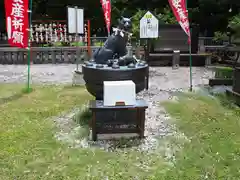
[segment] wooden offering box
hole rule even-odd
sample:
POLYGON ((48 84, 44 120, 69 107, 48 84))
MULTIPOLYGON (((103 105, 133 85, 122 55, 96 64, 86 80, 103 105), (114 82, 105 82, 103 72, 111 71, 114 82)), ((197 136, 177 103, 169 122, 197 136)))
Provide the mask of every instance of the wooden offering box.
POLYGON ((103 105, 103 101, 96 100, 92 100, 89 104, 89 108, 92 112, 92 120, 90 121, 90 125, 92 128, 92 140, 95 141, 97 140, 97 134, 108 134, 131 133, 135 133, 139 134, 139 137, 142 138, 144 137, 145 117, 145 111, 148 107, 145 101, 143 100, 138 100, 136 101, 136 105, 132 106, 118 105, 120 106, 105 106, 103 105))

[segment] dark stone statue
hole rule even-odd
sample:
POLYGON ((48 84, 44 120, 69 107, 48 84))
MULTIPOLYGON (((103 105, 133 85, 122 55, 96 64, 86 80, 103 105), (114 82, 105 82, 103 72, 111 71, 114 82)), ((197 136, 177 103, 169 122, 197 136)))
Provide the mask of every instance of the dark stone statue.
POLYGON ((113 28, 113 32, 111 36, 110 35, 104 44, 104 46, 95 51, 93 55, 93 58, 97 64, 108 64, 110 67, 113 63, 113 62, 117 60, 118 65, 121 66, 128 65, 132 63, 136 63, 136 59, 132 56, 129 56, 127 52, 127 44, 129 39, 131 35, 132 24, 130 18, 120 17, 122 18, 118 20, 118 24, 117 28, 113 28))

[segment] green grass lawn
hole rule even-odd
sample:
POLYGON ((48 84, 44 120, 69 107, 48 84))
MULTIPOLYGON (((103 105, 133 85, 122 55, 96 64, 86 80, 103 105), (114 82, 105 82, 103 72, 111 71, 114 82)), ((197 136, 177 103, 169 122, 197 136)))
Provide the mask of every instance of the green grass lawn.
MULTIPOLYGON (((193 180, 208 179, 212 180, 227 179, 240 179, 240 110, 232 106, 227 108, 221 104, 218 100, 191 94, 180 96, 179 102, 167 102, 163 104, 171 116, 175 117, 174 124, 175 122, 180 132, 184 132, 191 142, 182 142, 181 139, 174 139, 172 146, 182 146, 182 149, 175 154, 176 162, 175 160, 173 168, 163 159, 160 151, 150 154, 129 149, 123 151, 107 152, 99 149, 87 148, 83 149, 79 148, 69 148, 69 146, 58 141, 54 137, 56 130, 54 123, 50 117, 55 116, 63 112, 69 111, 72 107, 80 106, 88 100, 92 98, 83 87, 41 86, 33 86, 33 92, 29 94, 25 94, 15 99, 11 99, 6 102, 0 103, 0 141, 1 145, 0 152, 0 180, 65 180, 101 180, 107 177, 111 180, 128 180, 137 178, 143 180, 193 180)), ((1 93, 0 98, 23 92, 20 85, 0 85, 1 93)))
POLYGON ((228 179, 235 180, 240 179, 240 109, 233 106, 229 106, 227 107, 222 105, 221 101, 215 99, 204 97, 197 95, 182 96, 178 103, 169 102, 164 104, 168 112, 176 119, 175 123, 176 123, 180 131, 185 133, 185 134, 191 141, 190 143, 186 143, 183 148, 182 151, 177 154, 175 167, 164 175, 161 179, 184 180, 198 180, 202 179, 219 180, 224 180, 228 179))
MULTIPOLYGON (((165 166, 160 156, 156 155, 150 155, 135 151, 127 150, 124 153, 120 152, 108 152, 98 149, 77 149, 69 148, 67 144, 63 144, 57 141, 54 137, 56 129, 53 122, 49 117, 54 116, 62 112, 67 111, 76 106, 80 106, 91 98, 83 87, 76 87, 48 86, 40 87, 34 87, 32 94, 26 94, 16 99, 0 104, 0 140, 1 144, 0 153, 0 180, 11 180, 15 179, 20 180, 68 180, 106 179, 106 177, 113 180, 124 179, 132 179, 137 176, 144 179, 152 173, 158 170, 163 170, 165 166)), ((6 89, 8 95, 17 92, 16 85, 0 85, 2 92, 6 89)), ((19 92, 23 92, 20 87, 19 92)))

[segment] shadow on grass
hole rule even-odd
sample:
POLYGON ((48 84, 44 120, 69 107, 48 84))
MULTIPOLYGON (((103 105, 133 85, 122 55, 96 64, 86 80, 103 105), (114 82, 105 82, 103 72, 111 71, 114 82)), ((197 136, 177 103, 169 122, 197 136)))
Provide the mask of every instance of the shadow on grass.
POLYGON ((229 97, 225 94, 216 94, 215 97, 217 97, 219 101, 222 106, 229 110, 231 110, 238 116, 240 116, 240 110, 239 106, 236 105, 236 100, 233 98, 229 97))
POLYGON ((87 107, 88 106, 83 106, 75 115, 73 118, 73 121, 80 125, 79 131, 78 134, 80 139, 83 139, 88 137, 90 133, 89 123, 90 119, 91 121, 92 115, 90 111, 87 107))
POLYGON ((117 149, 125 149, 137 147, 143 144, 141 143, 143 142, 142 139, 141 139, 138 137, 131 137, 127 138, 123 137, 119 139, 112 139, 111 141, 111 145, 110 143, 109 149, 113 151, 117 149))
POLYGON ((234 108, 235 109, 237 107, 234 103, 234 99, 226 96, 226 95, 222 93, 217 93, 219 94, 214 94, 215 97, 217 97, 222 106, 226 107, 226 108, 230 109, 234 108))
POLYGON ((65 85, 63 89, 69 90, 79 88, 85 88, 85 85, 66 85, 66 87, 65 85))
POLYGON ((226 89, 222 88, 224 90, 219 91, 215 91, 212 89, 214 88, 207 85, 208 86, 204 86, 199 90, 195 92, 182 93, 178 93, 178 96, 187 98, 191 97, 196 98, 207 97, 216 99, 223 107, 232 110, 239 110, 239 108, 236 104, 236 99, 235 101, 234 97, 228 96, 226 94, 226 89))
POLYGON ((14 101, 20 99, 22 97, 24 96, 22 95, 28 94, 34 91, 32 88, 28 89, 25 88, 23 89, 19 92, 14 94, 7 97, 0 98, 0 105, 7 103, 11 101, 14 101))
POLYGON ((81 110, 77 113, 76 114, 74 117, 74 121, 80 125, 83 126, 88 126, 89 124, 90 119, 91 121, 92 116, 91 112, 88 108, 87 106, 83 106, 81 110))

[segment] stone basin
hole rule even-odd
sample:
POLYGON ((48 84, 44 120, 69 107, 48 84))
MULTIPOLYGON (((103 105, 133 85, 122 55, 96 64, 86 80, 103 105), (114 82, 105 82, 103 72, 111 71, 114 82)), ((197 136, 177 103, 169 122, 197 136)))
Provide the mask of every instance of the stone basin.
POLYGON ((86 62, 82 67, 83 78, 85 82, 86 86, 87 89, 89 93, 96 97, 97 100, 103 100, 103 82, 106 81, 113 81, 132 80, 136 85, 136 93, 138 93, 143 90, 147 87, 148 79, 148 74, 149 68, 148 64, 147 64, 143 62, 138 63, 129 65, 130 66, 120 66, 116 67, 88 62, 86 62))

